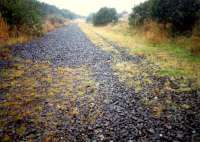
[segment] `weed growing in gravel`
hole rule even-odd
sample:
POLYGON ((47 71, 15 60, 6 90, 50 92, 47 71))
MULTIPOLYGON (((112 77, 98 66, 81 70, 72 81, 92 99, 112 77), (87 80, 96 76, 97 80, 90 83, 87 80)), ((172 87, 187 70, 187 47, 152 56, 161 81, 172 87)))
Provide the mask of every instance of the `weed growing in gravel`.
MULTIPOLYGON (((0 126, 2 129, 2 135, 1 139, 5 141, 12 141, 16 137, 21 138, 27 135, 33 131, 40 133, 45 133, 45 137, 49 136, 54 137, 56 131, 51 131, 57 129, 57 125, 60 125, 61 120, 69 122, 69 125, 74 125, 73 119, 69 119, 74 117, 79 118, 81 126, 82 125, 94 123, 101 114, 101 105, 96 103, 98 99, 96 97, 97 90, 96 88, 96 84, 90 77, 90 72, 87 67, 74 68, 64 67, 52 67, 49 62, 33 62, 30 60, 16 59, 18 60, 12 60, 13 63, 11 68, 1 69, 0 74, 0 88, 4 93, 4 98, 2 102, 1 100, 0 107, 1 111, 0 116, 0 126)), ((34 139, 34 135, 26 139, 29 140, 34 139)))
POLYGON ((139 63, 135 64, 131 62, 122 62, 115 64, 113 64, 113 69, 115 73, 116 74, 117 74, 121 82, 125 83, 127 86, 134 89, 136 94, 140 97, 144 105, 145 105, 149 108, 150 108, 155 117, 160 117, 166 110, 171 109, 180 110, 185 109, 189 109, 192 107, 194 107, 192 102, 183 102, 179 103, 172 99, 175 97, 181 97, 182 94, 188 94, 188 96, 193 94, 193 90, 196 90, 190 86, 195 86, 190 84, 195 82, 191 80, 190 80, 182 78, 169 78, 165 76, 160 76, 160 68, 155 66, 155 65, 144 60, 139 63))

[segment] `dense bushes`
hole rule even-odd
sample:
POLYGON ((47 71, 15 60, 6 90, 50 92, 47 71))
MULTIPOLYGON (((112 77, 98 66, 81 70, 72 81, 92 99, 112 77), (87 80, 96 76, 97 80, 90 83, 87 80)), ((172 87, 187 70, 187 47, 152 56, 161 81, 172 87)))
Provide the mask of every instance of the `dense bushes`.
POLYGON ((160 22, 171 23, 172 25, 173 30, 181 32, 182 31, 191 31, 195 23, 198 19, 197 14, 197 12, 200 8, 200 1, 198 0, 175 0, 177 1, 171 0, 154 0, 155 2, 153 3, 155 3, 153 7, 153 17, 154 17, 160 22))
POLYGON ((109 8, 106 7, 102 8, 95 14, 89 16, 92 16, 87 19, 90 20, 89 18, 91 18, 94 25, 105 25, 112 22, 117 22, 118 20, 118 16, 116 10, 113 8, 109 8))
POLYGON ((198 0, 149 0, 145 2, 134 8, 132 13, 129 19, 129 23, 132 25, 137 24, 142 24, 147 20, 152 19, 150 20, 155 20, 161 23, 165 24, 170 23, 172 28, 173 33, 182 33, 190 31, 192 31, 193 26, 194 26, 198 19, 198 12, 200 8, 200 1, 198 0))
MULTIPOLYGON (((40 28, 42 15, 40 8, 40 3, 35 0, 1 0, 0 3, 0 11, 1 15, 11 27, 16 27, 19 29, 17 30, 22 29, 21 27, 23 26, 23 30, 27 29, 32 29, 34 33, 40 28)), ((29 30, 27 31, 31 32, 29 30)))
POLYGON ((57 19, 60 18, 61 20, 65 18, 72 19, 77 17, 77 15, 67 10, 63 10, 56 8, 58 7, 53 6, 43 3, 41 3, 36 0, 0 0, 0 16, 7 22, 11 29, 9 30, 16 31, 17 35, 18 33, 22 33, 30 35, 40 35, 42 31, 42 26, 45 21, 46 17, 50 16, 55 17, 56 21, 60 21, 57 19))
POLYGON ((133 8, 133 12, 131 14, 129 18, 129 24, 132 25, 137 25, 144 24, 144 22, 152 18, 152 6, 153 2, 154 1, 151 0, 147 1, 143 3, 140 4, 140 5, 133 8))

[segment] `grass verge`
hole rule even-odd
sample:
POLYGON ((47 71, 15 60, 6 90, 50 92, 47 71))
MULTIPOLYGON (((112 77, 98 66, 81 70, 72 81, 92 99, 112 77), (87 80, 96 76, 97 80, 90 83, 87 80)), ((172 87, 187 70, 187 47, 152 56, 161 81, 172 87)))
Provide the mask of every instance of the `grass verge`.
POLYGON ((81 28, 84 30, 92 41, 96 38, 94 33, 96 33, 111 41, 112 41, 127 49, 128 49, 130 54, 136 54, 138 55, 146 58, 155 64, 161 66, 160 75, 176 77, 187 77, 196 81, 198 86, 200 85, 200 56, 198 55, 194 55, 190 52, 188 47, 191 45, 191 39, 187 38, 181 38, 182 40, 178 39, 174 41, 171 40, 159 43, 153 43, 146 39, 146 38, 142 32, 137 32, 140 31, 129 27, 128 23, 123 22, 125 23, 119 23, 115 25, 110 25, 102 27, 95 27, 89 24, 84 23, 80 23, 81 28), (93 30, 93 34, 91 34, 92 32, 93 30))

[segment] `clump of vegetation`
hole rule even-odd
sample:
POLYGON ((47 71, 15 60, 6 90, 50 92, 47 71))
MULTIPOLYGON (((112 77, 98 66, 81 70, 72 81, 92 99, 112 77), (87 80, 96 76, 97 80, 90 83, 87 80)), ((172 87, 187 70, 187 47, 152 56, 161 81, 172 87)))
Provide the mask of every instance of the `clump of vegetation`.
POLYGON ((41 25, 42 13, 40 7, 41 9, 41 7, 40 3, 34 0, 15 0, 17 1, 9 0, 3 0, 0 2, 0 6, 1 12, 0 10, 1 15, 11 27, 16 29, 18 31, 22 31, 26 33, 36 34, 40 34, 38 32, 40 31, 41 25))
POLYGON ((182 33, 186 33, 191 32, 195 24, 198 20, 199 19, 198 14, 200 8, 200 4, 199 0, 189 0, 191 1, 185 0, 181 0, 177 1, 167 0, 164 1, 160 0, 149 0, 145 2, 134 8, 132 13, 129 19, 130 25, 135 25, 142 24, 149 19, 154 20, 165 25, 169 23, 171 24, 172 32, 173 34, 182 33))
POLYGON ((3 40, 7 38, 8 38, 9 25, 8 27, 8 25, 2 17, 0 17, 0 40, 2 37, 3 40))
POLYGON ((152 18, 152 0, 148 0, 150 1, 147 1, 133 8, 133 12, 131 14, 129 18, 129 24, 133 26, 137 25, 141 25, 145 23, 144 22, 152 18))
POLYGON ((105 8, 101 8, 96 14, 92 14, 88 17, 87 21, 93 21, 91 22, 95 25, 105 25, 109 23, 116 22, 118 21, 118 16, 116 10, 117 9, 111 8, 103 7, 105 8))
POLYGON ((10 43, 19 43, 19 39, 20 37, 20 41, 26 41, 32 37, 39 36, 43 34, 45 32, 51 31, 51 30, 61 26, 65 25, 66 18, 67 19, 73 19, 79 17, 79 16, 75 14, 68 10, 62 9, 57 8, 57 7, 42 3, 36 0, 1 0, 0 3, 0 37, 1 45, 10 45, 10 43))

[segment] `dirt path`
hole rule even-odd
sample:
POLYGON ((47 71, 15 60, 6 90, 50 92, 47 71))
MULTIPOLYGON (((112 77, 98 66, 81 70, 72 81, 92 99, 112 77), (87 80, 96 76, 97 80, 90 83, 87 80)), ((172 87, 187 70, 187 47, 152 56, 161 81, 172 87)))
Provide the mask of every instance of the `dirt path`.
MULTIPOLYGON (((171 90, 165 90, 162 96, 156 96, 151 91, 159 87, 162 89, 166 82, 169 82, 167 78, 156 78, 150 68, 156 69, 157 67, 145 61, 140 57, 130 55, 119 47, 103 39, 107 44, 111 46, 111 52, 107 52, 95 46, 80 29, 77 25, 73 24, 49 33, 42 38, 23 45, 18 45, 12 49, 12 57, 0 63, 2 68, 0 87, 1 97, 0 109, 2 110, 0 116, 0 138, 4 141, 26 141, 30 140, 37 141, 104 141, 127 141, 131 142, 138 141, 172 141, 176 142, 181 141, 195 141, 199 138, 200 128, 200 118, 199 114, 200 99, 198 94, 194 91, 175 93, 171 90), (138 91, 138 88, 133 87, 136 83, 128 86, 126 80, 121 79, 127 70, 118 70, 127 68, 127 66, 117 66, 127 62, 133 64, 139 68, 143 66, 147 67, 143 72, 156 82, 151 85, 144 83, 145 87, 138 91), (161 106, 157 105, 155 106, 158 110, 152 110, 150 105, 144 105, 144 98, 149 99, 158 105, 157 101, 162 102, 170 95, 175 98, 170 98, 178 104, 181 102, 185 105, 185 109, 178 107, 171 110, 169 105, 162 115, 158 114, 161 106)), ((136 77, 144 81, 142 72, 136 77)))

